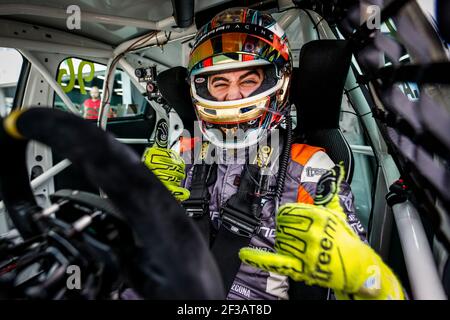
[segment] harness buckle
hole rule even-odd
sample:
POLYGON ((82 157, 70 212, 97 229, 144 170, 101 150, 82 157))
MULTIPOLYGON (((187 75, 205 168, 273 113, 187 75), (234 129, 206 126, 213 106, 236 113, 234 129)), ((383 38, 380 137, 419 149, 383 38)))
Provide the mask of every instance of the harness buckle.
POLYGON ((254 217, 244 214, 239 211, 229 207, 223 207, 221 210, 222 224, 227 230, 239 236, 250 238, 254 235, 259 231, 260 224, 260 220, 254 217))
POLYGON ((209 212, 209 201, 205 199, 188 199, 184 201, 183 200, 182 205, 185 209, 188 217, 193 218, 199 218, 204 217, 205 213, 209 212))

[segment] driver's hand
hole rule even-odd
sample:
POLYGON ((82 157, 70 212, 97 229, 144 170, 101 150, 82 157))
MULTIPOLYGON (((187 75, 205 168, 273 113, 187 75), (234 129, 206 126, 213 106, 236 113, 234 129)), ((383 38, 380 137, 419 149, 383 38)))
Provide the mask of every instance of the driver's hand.
POLYGON ((338 194, 340 184, 344 175, 342 166, 336 166, 331 172, 324 175, 318 185, 318 196, 314 205, 298 203, 288 204, 281 207, 277 216, 276 240, 275 245, 276 253, 272 253, 249 248, 241 249, 239 255, 242 261, 250 265, 264 270, 289 276, 294 280, 333 289, 338 299, 349 299, 351 294, 356 299, 404 299, 403 289, 398 279, 372 248, 362 242, 346 221, 346 215, 340 205, 338 194))
POLYGON ((190 191, 180 186, 181 182, 185 177, 185 164, 182 158, 173 150, 152 146, 154 147, 147 148, 144 153, 142 159, 144 163, 159 179, 171 192, 174 197, 179 201, 183 201, 189 198, 190 191))

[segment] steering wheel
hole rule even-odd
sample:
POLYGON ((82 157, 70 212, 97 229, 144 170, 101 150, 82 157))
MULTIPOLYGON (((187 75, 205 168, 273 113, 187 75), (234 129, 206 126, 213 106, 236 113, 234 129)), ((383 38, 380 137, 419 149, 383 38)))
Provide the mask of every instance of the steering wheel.
POLYGON ((31 108, 24 111, 14 112, 5 119, 0 127, 0 147, 3 151, 0 160, 0 176, 4 203, 11 219, 20 234, 21 242, 14 239, 0 239, 0 297, 65 299, 72 298, 107 299, 119 283, 125 281, 145 299, 221 299, 225 297, 219 270, 201 235, 181 206, 163 185, 141 162, 139 156, 126 146, 120 143, 111 135, 79 117, 62 111, 46 108, 31 108), (108 201, 95 195, 73 190, 61 190, 51 196, 52 205, 44 209, 38 206, 30 186, 25 157, 26 146, 30 140, 35 140, 48 146, 63 157, 68 158, 76 169, 108 196, 108 201), (71 270, 80 271, 80 278, 72 283, 76 290, 69 288, 71 270))

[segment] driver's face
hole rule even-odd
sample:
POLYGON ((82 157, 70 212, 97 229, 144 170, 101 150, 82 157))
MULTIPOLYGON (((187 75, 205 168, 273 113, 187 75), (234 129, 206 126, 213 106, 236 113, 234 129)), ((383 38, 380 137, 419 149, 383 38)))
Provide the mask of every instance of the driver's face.
POLYGON ((216 74, 208 77, 208 89, 210 94, 219 101, 238 100, 248 97, 254 91, 259 88, 264 78, 264 72, 262 68, 254 68, 250 69, 247 69, 216 74))

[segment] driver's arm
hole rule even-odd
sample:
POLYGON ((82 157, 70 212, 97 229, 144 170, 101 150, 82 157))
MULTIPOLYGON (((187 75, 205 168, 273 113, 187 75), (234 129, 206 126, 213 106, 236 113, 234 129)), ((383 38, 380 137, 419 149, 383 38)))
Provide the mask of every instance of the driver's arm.
POLYGON ((337 166, 323 176, 318 184, 314 204, 294 203, 282 206, 277 215, 277 225, 275 247, 276 253, 265 252, 250 248, 244 248, 240 250, 240 257, 243 262, 267 271, 289 276, 296 281, 302 281, 309 285, 316 285, 333 289, 338 299, 361 299, 368 300, 405 299, 405 295, 400 282, 391 269, 386 265, 378 254, 366 243, 361 241, 355 230, 350 227, 347 221, 347 215, 342 207, 339 195, 344 175, 343 166, 337 166))

